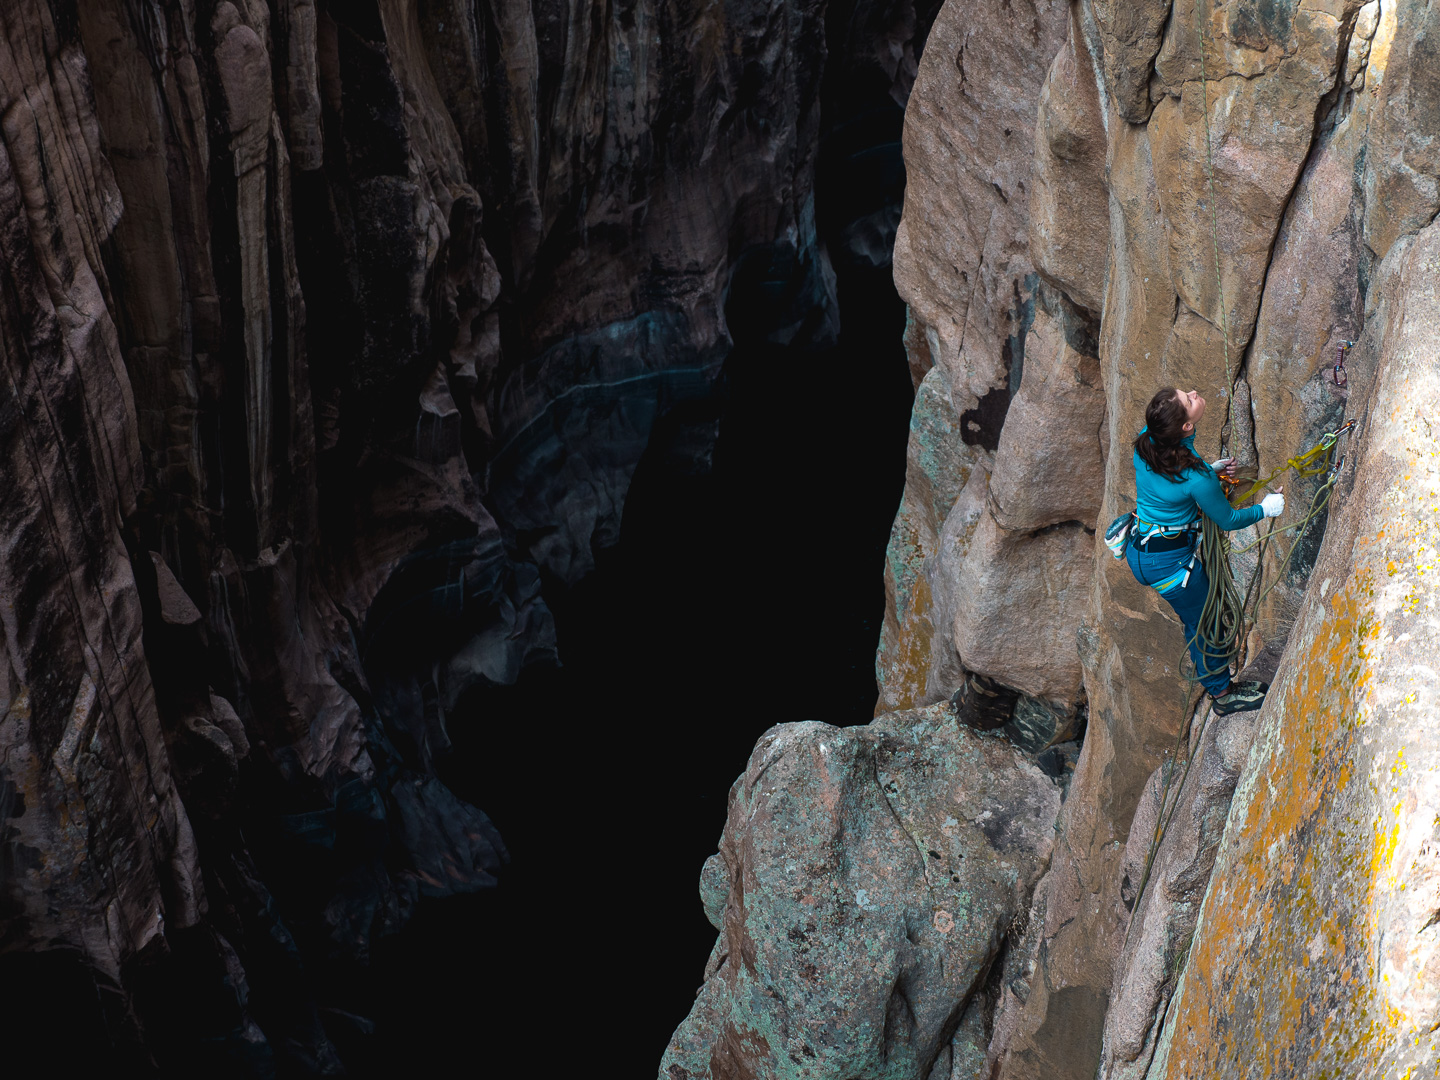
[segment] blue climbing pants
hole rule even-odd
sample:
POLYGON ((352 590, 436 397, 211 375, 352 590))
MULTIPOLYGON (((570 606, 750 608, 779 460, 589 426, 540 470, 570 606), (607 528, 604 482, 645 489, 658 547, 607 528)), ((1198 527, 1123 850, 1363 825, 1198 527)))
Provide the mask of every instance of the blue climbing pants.
POLYGON ((1218 696, 1228 688, 1231 680, 1226 655, 1210 651, 1212 647, 1198 636, 1197 630, 1208 589, 1208 577, 1202 564, 1198 560, 1191 570, 1187 582, 1180 584, 1186 566, 1190 560, 1193 548, 1151 553, 1132 541, 1126 552, 1127 562, 1136 580, 1147 586, 1156 586, 1181 620, 1191 657, 1202 684, 1212 696, 1218 696))

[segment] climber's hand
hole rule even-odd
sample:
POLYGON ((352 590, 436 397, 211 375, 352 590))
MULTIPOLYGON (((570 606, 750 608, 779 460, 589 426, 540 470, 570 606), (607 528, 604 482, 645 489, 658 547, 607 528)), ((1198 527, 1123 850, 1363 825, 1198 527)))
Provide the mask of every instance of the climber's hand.
POLYGON ((1224 457, 1210 464, 1211 469, 1224 476, 1229 479, 1233 479, 1237 468, 1236 462, 1233 457, 1224 457))
POLYGON ((1266 495, 1262 500, 1261 505, 1265 517, 1272 518, 1279 517, 1284 511, 1284 496, 1280 491, 1266 495))

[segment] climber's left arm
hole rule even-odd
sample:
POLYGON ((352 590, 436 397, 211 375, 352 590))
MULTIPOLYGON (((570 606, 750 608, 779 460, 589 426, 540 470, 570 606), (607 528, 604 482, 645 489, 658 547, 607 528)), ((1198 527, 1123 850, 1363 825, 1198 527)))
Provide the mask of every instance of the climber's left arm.
POLYGON ((1264 515, 1262 508, 1258 505, 1238 509, 1231 506, 1225 495, 1218 477, 1211 473, 1194 476, 1189 482, 1191 486, 1191 494, 1200 510, 1222 530, 1231 531, 1247 527, 1261 520, 1264 515))

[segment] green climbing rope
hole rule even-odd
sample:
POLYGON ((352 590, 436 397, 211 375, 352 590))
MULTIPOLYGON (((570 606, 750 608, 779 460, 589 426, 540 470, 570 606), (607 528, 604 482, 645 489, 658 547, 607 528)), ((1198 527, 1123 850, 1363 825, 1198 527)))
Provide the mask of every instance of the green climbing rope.
POLYGON ((1218 204, 1215 187, 1208 101, 1208 78, 1205 59, 1208 43, 1204 19, 1201 15, 1202 5, 1196 4, 1199 31, 1202 104, 1202 119, 1204 126, 1206 155, 1205 162, 1210 208, 1213 255, 1225 367, 1226 420, 1222 428, 1222 442, 1233 429, 1233 395, 1234 385, 1228 348, 1229 328, 1225 305, 1218 233, 1218 204))

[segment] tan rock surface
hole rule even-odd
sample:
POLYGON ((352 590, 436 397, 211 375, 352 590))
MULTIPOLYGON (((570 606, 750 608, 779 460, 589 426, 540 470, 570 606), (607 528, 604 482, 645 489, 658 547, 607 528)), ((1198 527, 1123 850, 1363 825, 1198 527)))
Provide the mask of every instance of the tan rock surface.
MULTIPOLYGON (((935 597, 927 565, 940 554, 942 532, 961 492, 977 477, 982 480, 991 454, 959 437, 961 418, 954 405, 946 369, 934 366, 924 376, 916 392, 908 444, 905 493, 892 528, 885 566, 886 609, 876 656, 876 676, 879 692, 875 715, 937 701, 926 694, 933 661, 949 652, 949 627, 942 599, 935 597)), ((971 500, 978 511, 980 500, 971 500)))
POLYGON ((1029 206, 1029 250, 1038 270, 1059 286, 1076 303, 1097 316, 1102 306, 1110 235, 1109 198, 1105 183, 1107 146, 1103 109, 1095 79, 1085 26, 1087 13, 1083 5, 1071 5, 1067 42, 1054 59, 1039 97, 1032 184, 1029 206))
MULTIPOLYGON (((1434 168, 1426 149, 1440 116, 1428 103, 1428 6, 1404 3, 1269 6, 1184 2, 1170 5, 1075 4, 1070 35, 1036 104, 1036 151, 1027 224, 1032 264, 1076 305, 1100 310, 1098 382, 1103 386, 1102 493, 1083 520, 1102 523, 1134 505, 1130 444, 1153 390, 1165 384, 1199 389, 1211 402, 1196 443, 1207 459, 1218 455, 1228 406, 1226 340, 1235 407, 1226 447, 1252 476, 1280 467, 1363 406, 1386 331, 1360 328, 1374 257, 1433 217, 1434 168), (1339 341, 1361 338, 1347 358, 1350 386, 1338 389, 1329 373, 1339 341), (1093 183, 1106 188, 1105 253, 1097 258, 1093 183), (1217 236, 1213 236, 1206 164, 1206 127, 1213 151, 1217 236), (1207 114, 1202 114, 1199 19, 1204 20, 1207 114), (1103 289, 1076 270, 1104 266, 1103 289), (1096 141, 1104 147, 1104 174, 1093 165, 1096 141)), ((1074 403, 1026 389, 1047 324, 1038 304, 1027 328, 1024 375, 997 439, 987 505, 954 565, 925 562, 931 610, 912 604, 911 619, 933 621, 943 596, 959 597, 950 686, 931 685, 932 701, 955 689, 967 668, 1008 683, 1023 666, 1016 659, 1049 631, 1056 645, 1026 678, 1084 679, 1089 729, 1063 808, 1052 867, 1036 890, 1023 962, 1016 961, 995 1016, 987 1076, 1089 1079, 1100 1065, 1107 1010, 1114 1009, 1108 1065, 1113 1075, 1143 1075, 1172 985, 1157 973, 1184 955, 1185 923, 1206 887, 1205 859, 1189 858, 1185 888, 1138 921, 1132 933, 1148 944, 1117 959, 1129 920, 1123 885, 1134 817, 1148 780, 1173 746, 1183 716, 1182 639, 1171 610, 1092 540, 1075 577, 1088 599, 1069 624, 1073 651, 1060 648, 1057 624, 1014 631, 1036 609, 1035 592, 1011 583, 1020 566, 1004 561, 1024 529, 1052 521, 1069 489, 1052 464, 1077 455, 1063 437, 1043 438, 1074 403)), ((1267 585, 1289 555, 1287 574, 1263 600, 1250 648, 1277 648, 1321 583, 1313 568, 1323 517, 1300 534, 1285 530, 1265 550, 1267 585)), ((910 162, 921 178, 970 167, 969 145, 918 135, 929 118, 943 116, 954 132, 988 112, 922 64, 906 145, 907 156, 945 154, 946 160, 910 162)), ((954 225, 955 197, 927 191, 908 203, 897 254, 929 266, 915 255, 991 218, 967 203, 970 223, 954 225)), ((897 274, 937 363, 946 353, 938 325, 965 309, 967 295, 935 274, 903 276, 897 274)), ((1297 523, 1320 481, 1290 478, 1285 526, 1297 523)), ((1208 839, 1192 853, 1212 845, 1223 798, 1204 812, 1208 839)), ((1171 1075, 1209 1075, 1193 1055, 1171 1075)), ((1235 559, 1241 578, 1254 566, 1254 553, 1235 559)), ((1207 1005, 1214 1026, 1224 1010, 1207 1005)))
POLYGON ((1436 110, 1440 107, 1440 56, 1435 52, 1440 35, 1440 15, 1432 6, 1413 3, 1382 3, 1363 72, 1357 72, 1367 95, 1374 95, 1372 118, 1367 131, 1364 169, 1365 241, 1378 257, 1383 257, 1397 238, 1427 224, 1440 208, 1440 189, 1435 178, 1440 174, 1440 154, 1432 134, 1436 110))
POLYGON ((1239 1078, 1263 1070, 1365 1077, 1431 1074, 1440 1063, 1435 1031, 1440 1001, 1434 982, 1434 912, 1440 905, 1440 872, 1433 843, 1437 803, 1434 719, 1436 708, 1433 548, 1438 541, 1434 491, 1440 483, 1427 413, 1439 379, 1434 346, 1440 327, 1434 268, 1440 258, 1440 229, 1431 224, 1418 238, 1393 245, 1379 273, 1369 327, 1379 352, 1376 388, 1361 441, 1345 470, 1338 509, 1332 520, 1237 792, 1188 961, 1150 1076, 1239 1078))
MULTIPOLYGON (((1093 324, 1058 297, 1046 293, 1037 297, 1034 323, 1026 339, 1023 376, 1001 433, 990 483, 991 510, 997 524, 1010 532, 1027 532, 1066 522, 1077 522, 1093 530, 1104 487, 1104 445, 1105 404, 1093 324)), ((1081 556, 1089 566, 1090 551, 1081 556)))
POLYGON ((1203 703, 1193 721, 1191 744, 1178 760, 1169 760, 1150 777, 1137 808, 1124 855, 1121 896, 1131 914, 1106 1015, 1100 1076, 1105 1080, 1143 1080, 1151 1063, 1165 1014, 1192 939, 1237 782, 1255 734, 1256 716, 1252 712, 1217 717, 1203 703))
POLYGON ((1037 0, 1012 13, 1007 0, 953 0, 944 5, 928 39, 906 116, 904 143, 907 166, 906 212, 895 241, 895 281, 915 320, 924 326, 931 362, 945 365, 962 412, 988 393, 1007 385, 1007 344, 1018 332, 1030 290, 1025 278, 1034 270, 1026 239, 1037 100, 1049 66, 1068 29, 1067 4, 1037 0))
POLYGON ((1131 124, 1144 124, 1151 114, 1150 82, 1156 56, 1161 47, 1162 35, 1172 10, 1171 0, 1098 0, 1090 6, 1102 41, 1104 83, 1112 95, 1119 118, 1131 124))
POLYGON ((1352 2, 1335 13, 1299 8, 1266 22, 1243 7, 1200 5, 1181 0, 1176 5, 1155 70, 1167 95, 1156 105, 1149 123, 1157 191, 1169 238, 1172 282, 1182 303, 1217 328, 1221 325, 1212 228, 1218 231, 1219 285, 1225 296, 1233 372, 1253 326, 1272 243, 1314 135, 1316 106, 1336 81, 1345 34, 1360 4, 1352 2), (1206 82, 1203 96, 1200 80, 1201 21, 1207 29, 1206 82), (1211 206, 1206 144, 1208 124, 1215 200, 1211 206), (1202 97, 1208 100, 1209 112, 1202 116, 1202 97))
POLYGON ((1009 533, 999 527, 991 513, 982 516, 956 582, 955 648, 963 665, 1030 695, 1066 705, 1076 700, 1082 682, 1075 636, 1088 601, 1094 533, 1074 521, 1029 533, 1009 533))

